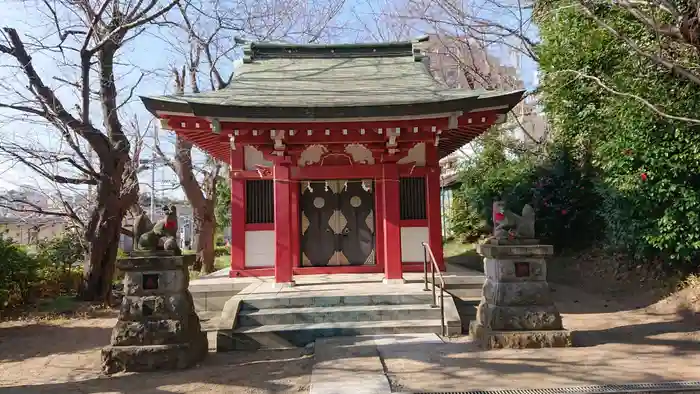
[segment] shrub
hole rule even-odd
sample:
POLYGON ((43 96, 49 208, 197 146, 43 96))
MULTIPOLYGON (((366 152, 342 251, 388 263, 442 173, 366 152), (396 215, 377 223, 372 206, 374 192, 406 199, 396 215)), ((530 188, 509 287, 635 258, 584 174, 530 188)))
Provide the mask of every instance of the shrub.
POLYGON ((575 158, 568 149, 560 146, 549 146, 550 153, 541 157, 525 154, 508 156, 505 145, 488 135, 481 151, 463 171, 461 179, 463 184, 453 204, 454 211, 451 217, 453 228, 462 238, 472 239, 491 230, 492 204, 497 198, 505 201, 507 209, 519 214, 526 203, 534 208, 536 216, 536 233, 539 238, 560 248, 573 248, 588 245, 600 232, 596 210, 599 199, 596 193, 592 175, 586 170, 587 166, 575 158))
POLYGON ((37 257, 50 264, 67 270, 77 264, 82 263, 85 257, 86 248, 81 238, 79 233, 68 231, 52 239, 40 241, 37 246, 37 257))
POLYGON ((27 253, 26 249, 14 244, 13 241, 0 234, 0 309, 2 309, 22 304, 26 302, 30 299, 32 290, 38 279, 38 270, 40 266, 39 261, 27 253))
POLYGON ((596 240, 601 232, 601 227, 597 211, 600 199, 596 191, 593 175, 586 170, 588 166, 577 161, 567 148, 554 146, 545 162, 535 168, 534 172, 532 192, 532 204, 537 216, 537 226, 538 236, 557 246, 567 248, 576 248, 586 246, 596 240))
POLYGON ((457 190, 453 195, 452 202, 448 216, 450 227, 457 239, 463 242, 473 241, 477 239, 488 232, 488 224, 482 214, 476 210, 474 206, 465 197, 465 193, 461 190, 457 190))
POLYGON ((216 246, 214 251, 215 257, 223 256, 225 255, 229 255, 230 253, 230 247, 228 246, 216 246))
POLYGON ((37 246, 36 257, 40 264, 38 274, 39 278, 38 289, 42 296, 56 296, 77 291, 82 275, 82 264, 85 258, 86 248, 78 232, 68 231, 52 239, 39 242, 37 246))

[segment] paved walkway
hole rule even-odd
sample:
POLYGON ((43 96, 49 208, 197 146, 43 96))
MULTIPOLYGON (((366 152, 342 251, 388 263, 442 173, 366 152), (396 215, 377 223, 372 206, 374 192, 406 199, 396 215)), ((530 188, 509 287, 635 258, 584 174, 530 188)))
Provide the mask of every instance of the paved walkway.
POLYGON ((629 306, 619 305, 613 300, 602 299, 565 286, 553 285, 556 302, 563 316, 565 327, 573 331, 577 347, 562 349, 539 349, 482 351, 466 337, 443 341, 434 334, 420 334, 347 338, 333 338, 317 342, 316 353, 319 357, 312 374, 311 394, 347 394, 365 393, 388 394, 387 385, 395 392, 491 390, 498 389, 535 389, 593 385, 643 383, 657 383, 675 381, 700 381, 700 318, 696 315, 650 307, 630 310, 629 306), (363 378, 372 383, 370 391, 359 391, 363 378), (381 385, 379 375, 385 375, 381 385))
POLYGON ((431 391, 435 392, 503 389, 535 389, 590 385, 643 383, 655 383, 688 380, 700 380, 700 356, 698 352, 678 352, 669 347, 653 348, 619 344, 610 344, 587 348, 480 351, 471 343, 445 343, 434 334, 405 335, 346 338, 335 338, 316 342, 317 361, 312 372, 310 394, 387 394, 391 392, 408 392, 431 391))
POLYGON ((312 372, 310 388, 310 394, 376 394, 391 393, 391 388, 386 376, 374 337, 341 337, 316 340, 315 356, 315 364, 312 372))

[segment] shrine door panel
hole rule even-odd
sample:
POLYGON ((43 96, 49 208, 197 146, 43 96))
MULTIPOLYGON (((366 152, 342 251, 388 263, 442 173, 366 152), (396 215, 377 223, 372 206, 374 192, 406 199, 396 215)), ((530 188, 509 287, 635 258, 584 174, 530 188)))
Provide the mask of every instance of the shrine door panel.
POLYGON ((303 182, 300 189, 301 250, 302 266, 330 266, 375 265, 374 212, 373 181, 356 181, 330 180, 317 182, 303 182))

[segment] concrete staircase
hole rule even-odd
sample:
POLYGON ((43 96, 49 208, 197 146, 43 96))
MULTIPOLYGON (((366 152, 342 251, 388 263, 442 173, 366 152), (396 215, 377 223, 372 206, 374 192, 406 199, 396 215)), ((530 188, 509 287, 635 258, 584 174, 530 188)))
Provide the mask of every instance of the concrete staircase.
POLYGON ((457 285, 448 285, 447 290, 452 296, 462 324, 462 334, 468 334, 470 321, 476 320, 477 308, 480 302, 482 290, 481 286, 469 284, 461 284, 457 285))
MULTIPOLYGON (((227 304, 219 319, 216 334, 216 347, 217 351, 270 348, 302 347, 320 338, 326 337, 410 333, 441 333, 440 307, 431 307, 432 297, 430 292, 414 292, 399 294, 345 295, 314 294, 275 296, 254 295, 234 296, 227 304)), ((457 336, 461 331, 461 324, 455 303, 450 295, 445 294, 445 312, 448 334, 457 336)), ((213 326, 211 319, 207 325, 213 326)))
MULTIPOLYGON (((462 334, 468 334, 470 321, 475 320, 478 306, 481 299, 484 280, 484 276, 479 273, 470 272, 471 275, 446 275, 446 289, 452 296, 462 324, 462 334)), ((458 265, 457 267, 451 266, 452 272, 465 272, 458 265)))

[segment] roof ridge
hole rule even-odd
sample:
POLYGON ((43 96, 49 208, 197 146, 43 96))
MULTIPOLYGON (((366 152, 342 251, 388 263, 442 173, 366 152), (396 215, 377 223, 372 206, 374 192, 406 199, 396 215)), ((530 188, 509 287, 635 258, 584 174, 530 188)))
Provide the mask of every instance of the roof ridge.
POLYGON ((423 52, 416 44, 428 41, 428 35, 409 41, 386 42, 376 43, 334 44, 296 44, 265 42, 255 42, 245 45, 243 63, 251 63, 255 60, 284 59, 296 59, 351 58, 384 57, 413 57, 415 61, 421 61, 424 56, 423 52))

